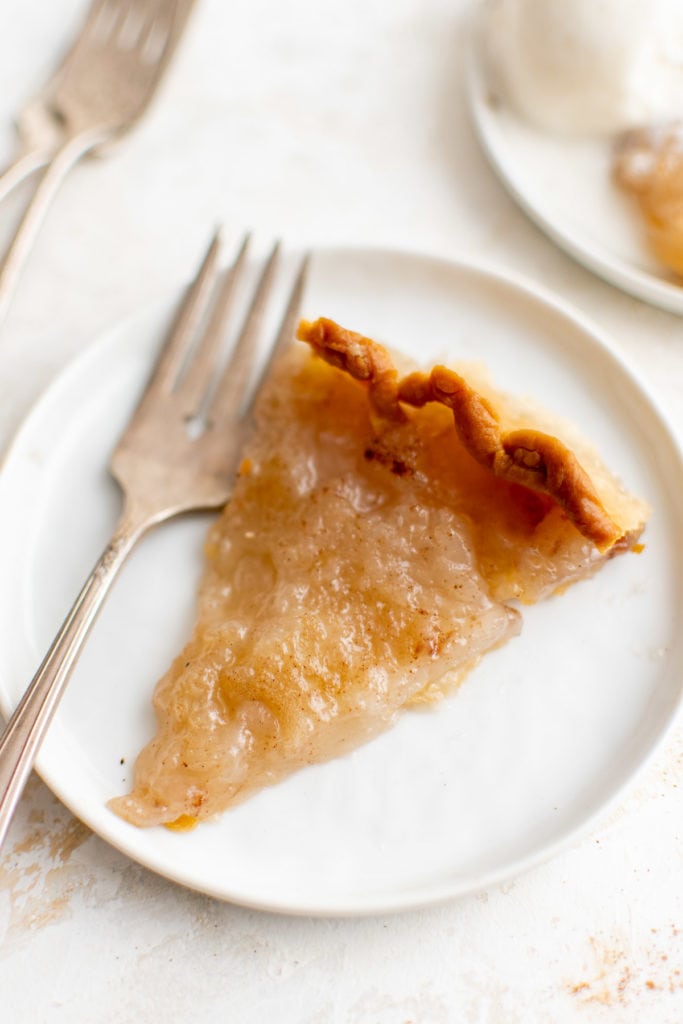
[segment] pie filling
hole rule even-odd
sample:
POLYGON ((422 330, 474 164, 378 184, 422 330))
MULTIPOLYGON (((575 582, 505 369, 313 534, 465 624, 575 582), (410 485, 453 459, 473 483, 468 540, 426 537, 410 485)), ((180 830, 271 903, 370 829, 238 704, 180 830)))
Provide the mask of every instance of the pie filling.
POLYGON ((209 532, 195 633, 155 689, 157 734, 138 756, 131 794, 111 800, 111 807, 130 823, 187 828, 308 764, 325 761, 356 747, 390 726, 404 706, 437 699, 459 682, 485 653, 516 635, 521 625, 520 611, 508 601, 534 602, 590 574, 614 554, 633 547, 648 515, 644 504, 626 493, 586 444, 561 441, 539 414, 532 424, 510 398, 443 367, 400 377, 385 348, 328 320, 300 324, 298 336, 309 345, 293 345, 276 366, 258 401, 254 431, 245 451, 231 499, 209 532))
POLYGON ((679 275, 683 275, 683 122, 678 121, 659 126, 631 131, 620 137, 614 159, 614 174, 617 184, 637 201, 644 220, 646 236, 653 254, 664 265, 679 275))

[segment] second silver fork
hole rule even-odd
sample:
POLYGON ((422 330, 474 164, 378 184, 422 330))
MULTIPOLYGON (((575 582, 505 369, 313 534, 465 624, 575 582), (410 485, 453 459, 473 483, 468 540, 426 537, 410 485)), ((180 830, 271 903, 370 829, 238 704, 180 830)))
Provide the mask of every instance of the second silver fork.
POLYGON ((85 154, 127 131, 139 120, 151 101, 174 54, 196 0, 93 0, 77 39, 43 92, 27 105, 25 116, 31 144, 0 177, 0 199, 23 178, 42 166, 46 167, 23 217, 0 263, 0 323, 3 318, 18 279, 48 208, 65 176, 85 154))
POLYGON ((135 544, 150 528, 183 512, 220 507, 228 500, 253 401, 278 352, 292 340, 305 283, 307 260, 303 260, 287 299, 274 345, 256 383, 250 384, 256 362, 257 344, 278 265, 278 246, 274 248, 261 273, 226 367, 219 371, 218 366, 223 341, 231 317, 236 288, 246 263, 248 238, 244 242, 224 282, 217 288, 221 239, 216 235, 182 306, 139 403, 111 458, 110 468, 123 493, 123 511, 118 525, 0 739, 0 847, 38 750, 85 641, 113 581, 135 544))

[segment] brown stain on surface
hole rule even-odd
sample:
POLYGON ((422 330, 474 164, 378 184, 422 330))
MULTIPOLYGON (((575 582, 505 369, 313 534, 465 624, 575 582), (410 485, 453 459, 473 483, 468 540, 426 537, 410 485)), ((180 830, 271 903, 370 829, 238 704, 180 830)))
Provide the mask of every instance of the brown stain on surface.
POLYGON ((654 945, 634 951, 627 942, 621 943, 613 937, 610 942, 604 937, 589 936, 590 955, 584 977, 580 981, 567 984, 567 991, 579 1005, 598 1004, 606 1006, 629 1006, 652 997, 650 993, 683 993, 683 977, 680 966, 671 966, 670 962, 679 964, 683 962, 683 950, 677 940, 680 932, 673 923, 669 929, 650 929, 652 935, 657 935, 654 945), (667 952, 663 952, 661 946, 665 941, 667 952))
POLYGON ((49 834, 49 852, 51 857, 62 863, 66 862, 77 848, 81 846, 92 834, 89 828, 73 817, 62 829, 49 834))
MULTIPOLYGON (((13 945, 23 937, 56 921, 66 915, 73 894, 84 889, 92 880, 91 873, 81 865, 72 862, 73 854, 92 834, 88 828, 70 815, 68 811, 48 794, 39 791, 37 779, 28 789, 27 798, 38 798, 47 808, 32 808, 25 816, 23 833, 11 844, 0 860, 0 896, 9 902, 5 934, 0 936, 3 941, 3 952, 9 953, 13 945)), ((21 830, 21 822, 15 822, 14 831, 21 830)))

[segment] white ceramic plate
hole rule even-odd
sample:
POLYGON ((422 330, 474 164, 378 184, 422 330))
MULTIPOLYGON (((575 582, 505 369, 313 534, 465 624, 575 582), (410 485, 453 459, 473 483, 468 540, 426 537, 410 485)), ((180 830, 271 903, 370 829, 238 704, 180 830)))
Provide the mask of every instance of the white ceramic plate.
POLYGON ((666 310, 683 314, 683 288, 650 254, 646 245, 642 223, 634 203, 620 193, 610 179, 611 142, 604 139, 574 139, 541 131, 516 116, 496 94, 483 55, 481 23, 476 21, 471 32, 467 61, 467 91, 474 123, 484 149, 494 169, 512 196, 532 219, 562 248, 589 269, 626 292, 666 310))
MULTIPOLYGON (((134 552, 96 626, 40 756, 39 771, 56 794, 100 836, 157 873, 220 898, 263 908, 305 913, 365 913, 418 905, 487 886, 534 864, 574 836, 616 795, 659 741, 675 713, 681 690, 683 483, 680 453, 653 405, 619 358, 590 326, 550 297, 495 274, 430 258, 397 253, 329 250, 315 255, 303 313, 328 315, 429 361, 440 356, 486 360, 506 389, 539 396, 547 406, 579 423, 630 487, 647 498, 654 508, 643 554, 615 558, 597 577, 538 607, 526 609, 523 635, 485 658, 457 693, 432 710, 406 713, 395 729, 347 757, 299 773, 193 832, 178 835, 161 828, 140 831, 116 818, 106 807, 107 799, 126 790, 135 755, 152 731, 151 688, 190 630, 206 517, 163 526, 134 552)), ((14 443, 0 478, 0 700, 5 711, 15 703, 115 522, 119 497, 104 468, 167 322, 170 303, 128 321, 99 342, 65 371, 34 410, 14 443)))

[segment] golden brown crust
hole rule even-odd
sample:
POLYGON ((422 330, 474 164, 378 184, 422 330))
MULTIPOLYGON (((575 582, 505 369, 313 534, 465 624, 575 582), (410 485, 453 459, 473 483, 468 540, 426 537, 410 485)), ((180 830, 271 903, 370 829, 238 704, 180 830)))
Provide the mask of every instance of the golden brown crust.
POLYGON ((405 417, 400 402, 418 408, 430 402, 438 402, 452 410, 456 431, 462 444, 472 457, 496 476, 549 496, 560 506, 577 529, 603 552, 609 551, 623 538, 624 532, 607 513, 589 477, 571 450, 555 437, 532 429, 503 432, 495 408, 455 371, 443 366, 436 366, 429 373, 415 372, 400 379, 388 353, 381 345, 357 333, 341 328, 332 320, 321 318, 314 322, 302 321, 297 332, 298 339, 309 343, 316 353, 328 362, 368 385, 369 398, 378 413, 394 420, 405 417))
POLYGON ((344 370, 357 380, 368 383, 372 403, 380 414, 392 419, 400 419, 404 417, 399 405, 397 392, 398 374, 386 349, 371 339, 341 327, 333 321, 326 318, 320 318, 314 322, 302 320, 298 328, 297 337, 307 342, 319 356, 332 365, 344 370))

